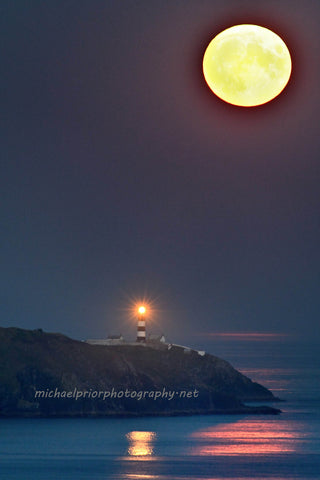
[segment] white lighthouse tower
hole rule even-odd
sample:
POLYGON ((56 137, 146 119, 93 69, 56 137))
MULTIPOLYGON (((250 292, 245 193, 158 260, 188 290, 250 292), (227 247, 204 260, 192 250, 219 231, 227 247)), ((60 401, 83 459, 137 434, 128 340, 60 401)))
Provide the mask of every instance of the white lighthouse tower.
POLYGON ((140 306, 138 309, 138 315, 137 334, 137 342, 146 342, 146 334, 145 319, 145 315, 146 309, 144 306, 140 306))

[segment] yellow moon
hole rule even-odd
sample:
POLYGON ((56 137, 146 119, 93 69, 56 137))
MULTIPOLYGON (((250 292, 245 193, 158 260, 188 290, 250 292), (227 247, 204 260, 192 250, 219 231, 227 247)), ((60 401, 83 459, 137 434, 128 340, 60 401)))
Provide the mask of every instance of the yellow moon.
POLYGON ((205 52, 203 60, 203 71, 205 79, 209 87, 219 98, 233 105, 248 107, 257 106, 268 102, 280 94, 287 84, 291 75, 292 65, 290 53, 284 41, 275 33, 264 27, 248 24, 232 26, 218 34, 209 44, 205 52))

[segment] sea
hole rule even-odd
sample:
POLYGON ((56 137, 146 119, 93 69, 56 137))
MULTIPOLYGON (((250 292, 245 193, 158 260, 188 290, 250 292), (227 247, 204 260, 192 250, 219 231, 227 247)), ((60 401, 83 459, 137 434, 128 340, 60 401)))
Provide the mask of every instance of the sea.
POLYGON ((119 479, 182 480, 221 479, 236 480, 275 479, 280 480, 301 479, 320 480, 320 354, 318 345, 289 337, 268 335, 245 336, 233 335, 221 335, 208 340, 206 347, 207 351, 227 360, 245 375, 269 388, 284 401, 272 404, 283 411, 278 415, 214 415, 162 417, 116 418, 12 419, 0 419, 0 480, 78 480, 85 479, 96 480, 119 479))

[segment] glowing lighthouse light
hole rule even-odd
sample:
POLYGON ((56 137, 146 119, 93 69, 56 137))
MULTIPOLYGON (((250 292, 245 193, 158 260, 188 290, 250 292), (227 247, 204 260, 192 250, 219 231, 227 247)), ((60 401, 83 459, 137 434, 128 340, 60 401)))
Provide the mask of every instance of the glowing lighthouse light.
POLYGON ((137 342, 146 342, 146 332, 144 315, 146 311, 146 309, 142 304, 138 309, 139 317, 138 315, 137 334, 137 342))

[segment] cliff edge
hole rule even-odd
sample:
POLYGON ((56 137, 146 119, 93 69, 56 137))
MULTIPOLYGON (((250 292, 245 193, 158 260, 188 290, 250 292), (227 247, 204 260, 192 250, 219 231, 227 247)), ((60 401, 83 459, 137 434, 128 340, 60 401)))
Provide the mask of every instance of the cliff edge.
POLYGON ((186 354, 182 348, 174 347, 157 349, 147 345, 124 345, 106 346, 92 345, 71 339, 61 334, 45 333, 41 330, 30 331, 17 328, 0 328, 0 416, 69 416, 164 415, 232 413, 279 413, 279 410, 269 406, 254 407, 245 405, 245 402, 268 402, 277 400, 268 389, 252 381, 233 368, 228 362, 209 354, 202 356, 193 350, 186 354))

